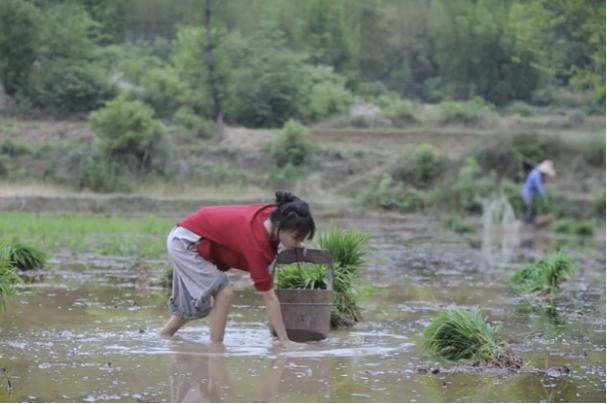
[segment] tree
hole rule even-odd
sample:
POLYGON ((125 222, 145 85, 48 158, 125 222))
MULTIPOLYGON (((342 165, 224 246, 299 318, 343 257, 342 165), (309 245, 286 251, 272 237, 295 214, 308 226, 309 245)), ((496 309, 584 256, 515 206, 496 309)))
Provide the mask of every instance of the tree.
POLYGON ((0 56, 0 79, 7 94, 14 95, 20 90, 27 86, 30 72, 36 56, 36 51, 38 44, 39 28, 41 20, 39 10, 32 4, 24 0, 2 0, 0 4, 0 56))
POLYGON ((336 1, 312 0, 305 3, 307 7, 303 32, 304 37, 313 63, 325 64, 333 67, 335 71, 349 77, 352 81, 355 77, 354 48, 352 34, 345 20, 342 1, 336 1))
POLYGON ((522 50, 516 41, 516 37, 510 27, 511 1, 495 0, 488 0, 481 2, 470 0, 436 0, 432 3, 431 24, 434 33, 435 55, 440 75, 446 81, 448 90, 452 96, 465 99, 478 95, 495 104, 503 104, 512 99, 528 99, 538 84, 539 72, 534 67, 533 55, 522 50))

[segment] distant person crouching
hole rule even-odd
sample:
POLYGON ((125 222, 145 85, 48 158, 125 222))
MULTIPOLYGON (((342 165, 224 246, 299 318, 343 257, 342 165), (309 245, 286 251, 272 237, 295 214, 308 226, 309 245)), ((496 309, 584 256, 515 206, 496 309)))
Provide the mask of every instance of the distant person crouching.
POLYGON ((521 195, 525 204, 525 210, 524 221, 526 224, 533 225, 535 224, 535 214, 533 206, 533 201, 535 197, 545 198, 546 194, 544 187, 544 183, 547 177, 555 177, 556 173, 552 161, 548 160, 545 160, 531 170, 527 176, 521 195))

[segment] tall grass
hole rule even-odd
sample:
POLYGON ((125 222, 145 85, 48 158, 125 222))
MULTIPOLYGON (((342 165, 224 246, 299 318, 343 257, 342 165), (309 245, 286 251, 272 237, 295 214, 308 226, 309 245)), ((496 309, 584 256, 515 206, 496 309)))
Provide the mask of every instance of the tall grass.
POLYGON ((0 246, 0 310, 5 310, 5 298, 14 294, 12 287, 13 284, 22 282, 21 278, 16 274, 15 269, 11 262, 11 253, 8 246, 0 246))
POLYGON ((544 294, 555 295, 560 289, 560 284, 571 277, 575 271, 575 265, 569 256, 562 252, 558 252, 552 254, 541 260, 531 263, 525 267, 518 270, 511 276, 509 277, 508 282, 517 290, 524 293, 529 293, 538 292, 544 294))
POLYGON ((498 332, 499 327, 488 324, 480 312, 460 309, 444 310, 434 317, 424 331, 424 348, 434 356, 453 361, 466 360, 489 360, 498 358, 503 352, 502 344, 499 339, 498 332))

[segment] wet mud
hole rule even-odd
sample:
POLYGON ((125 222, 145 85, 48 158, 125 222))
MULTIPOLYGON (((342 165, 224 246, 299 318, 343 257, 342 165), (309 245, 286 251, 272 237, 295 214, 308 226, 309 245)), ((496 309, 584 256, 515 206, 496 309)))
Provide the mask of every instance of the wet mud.
POLYGON ((156 335, 168 316, 167 304, 168 292, 153 281, 165 270, 165 260, 134 263, 134 258, 101 256, 60 251, 51 257, 48 270, 38 272, 17 289, 17 296, 8 302, 7 311, 0 316, 0 401, 113 402, 207 402, 305 402, 528 401, 605 402, 605 239, 597 239, 561 246, 578 264, 578 274, 563 285, 560 294, 552 300, 514 294, 503 280, 513 269, 555 248, 561 241, 541 232, 502 239, 498 234, 488 243, 478 238, 474 242, 443 229, 441 224, 421 217, 349 219, 341 217, 337 221, 368 231, 371 235, 368 267, 362 279, 376 288, 361 301, 365 321, 349 329, 332 330, 326 340, 308 343, 298 350, 285 351, 271 341, 262 301, 254 292, 245 273, 232 271, 229 276, 236 291, 223 345, 209 345, 206 320, 191 322, 173 339, 161 339, 156 335), (490 321, 501 325, 500 333, 512 354, 494 363, 451 363, 434 360, 423 351, 422 331, 436 311, 447 307, 480 308, 490 321))

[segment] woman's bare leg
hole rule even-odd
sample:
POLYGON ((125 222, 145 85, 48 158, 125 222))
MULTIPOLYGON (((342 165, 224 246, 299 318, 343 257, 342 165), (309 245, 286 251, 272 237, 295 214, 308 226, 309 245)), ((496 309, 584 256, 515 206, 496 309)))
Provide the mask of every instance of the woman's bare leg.
POLYGON ((160 337, 171 337, 184 325, 189 321, 179 317, 172 315, 168 321, 160 332, 160 337))
POLYGON ((230 308, 233 291, 230 286, 226 286, 215 295, 212 309, 209 316, 209 320, 210 336, 211 342, 218 343, 223 343, 228 314, 230 308))

